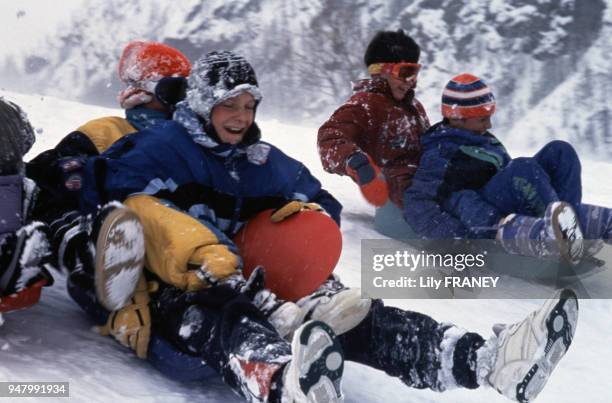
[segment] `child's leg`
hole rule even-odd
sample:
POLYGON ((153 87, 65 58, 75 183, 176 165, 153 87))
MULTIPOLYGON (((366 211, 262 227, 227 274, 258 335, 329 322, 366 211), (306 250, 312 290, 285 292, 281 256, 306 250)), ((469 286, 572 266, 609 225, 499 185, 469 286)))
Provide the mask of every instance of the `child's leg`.
POLYGON ((359 326, 339 337, 345 351, 345 358, 385 371, 389 375, 398 377, 411 387, 442 391, 458 387, 474 389, 482 385, 491 386, 512 400, 531 401, 539 394, 556 366, 571 344, 578 318, 578 308, 576 296, 571 290, 563 290, 520 322, 494 328, 496 334, 485 341, 479 334, 467 332, 450 324, 442 324, 425 315, 392 307, 384 307, 380 299, 373 302, 370 314, 359 326))
POLYGON ((345 358, 384 371, 389 375, 398 377, 409 386, 416 388, 428 388, 439 392, 459 386, 467 388, 477 388, 476 359, 476 352, 486 341, 478 334, 470 333, 448 324, 441 324, 430 317, 416 312, 406 311, 393 307, 386 307, 381 300, 374 300, 369 314, 358 326, 339 337, 345 352, 345 358))
MULTIPOLYGON (((267 322, 261 313, 244 297, 224 287, 196 292, 185 292, 174 287, 166 287, 153 300, 152 313, 153 327, 182 351, 201 357, 220 374, 226 384, 245 397, 248 396, 242 388, 239 370, 243 362, 249 361, 253 366, 268 367, 266 371, 275 372, 291 359, 291 349, 289 343, 282 339, 267 322)), ((271 374, 266 381, 271 385, 271 374)))
POLYGON ((567 142, 556 140, 548 143, 533 157, 548 175, 550 179, 550 183, 555 190, 560 200, 570 203, 576 210, 581 202, 582 193, 581 178, 581 165, 577 154, 573 147, 567 142))
POLYGON ((553 202, 560 200, 552 184, 549 175, 539 164, 535 158, 520 157, 512 160, 506 167, 501 170, 481 189, 480 193, 487 202, 493 205, 504 215, 515 213, 536 216, 542 216, 547 206, 553 202))
POLYGON ((319 322, 310 322, 296 331, 293 347, 278 334, 258 309, 252 305, 247 297, 223 286, 219 286, 196 292, 185 292, 173 287, 167 287, 154 299, 152 311, 154 327, 158 329, 181 350, 200 357, 220 374, 225 383, 249 401, 279 401, 281 394, 293 396, 302 394, 324 396, 320 401, 336 402, 340 394, 340 378, 342 374, 343 362, 341 349, 330 328, 319 322))
POLYGON ((585 239, 602 239, 609 243, 612 243, 612 209, 583 203, 580 206, 577 212, 582 228, 585 239))
POLYGON ((538 257, 561 257, 572 264, 578 263, 584 254, 583 234, 580 228, 578 216, 569 203, 561 202, 550 203, 545 212, 543 218, 517 214, 512 214, 506 217, 501 224, 496 237, 507 253, 538 257))

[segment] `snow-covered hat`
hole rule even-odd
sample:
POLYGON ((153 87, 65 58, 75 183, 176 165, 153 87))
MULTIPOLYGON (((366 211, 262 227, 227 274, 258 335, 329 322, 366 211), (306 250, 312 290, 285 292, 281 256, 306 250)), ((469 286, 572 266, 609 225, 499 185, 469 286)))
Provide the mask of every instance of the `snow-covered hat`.
POLYGON ((489 87, 479 78, 466 72, 455 77, 448 82, 443 91, 442 98, 442 115, 446 118, 463 119, 490 116, 494 114, 496 107, 496 101, 489 87))
POLYGON ((33 144, 35 140, 35 136, 34 131, 26 115, 19 106, 1 97, 0 98, 0 175, 10 175, 17 174, 20 168, 23 164, 22 157, 26 154, 33 144))
POLYGON ((127 87, 118 95, 118 100, 123 108, 129 109, 152 100, 158 81, 166 77, 188 77, 192 66, 186 56, 176 49, 161 43, 138 41, 132 41, 124 49, 119 62, 118 70, 119 78, 127 87))
POLYGON ((210 115, 213 108, 218 104, 243 92, 249 92, 254 98, 257 103, 262 99, 254 69, 245 58, 230 51, 213 51, 202 57, 194 63, 191 74, 188 78, 188 84, 186 100, 190 108, 206 121, 210 123, 210 115))
POLYGON ((420 46, 401 29, 397 31, 379 31, 370 42, 366 50, 364 57, 364 62, 366 66, 381 63, 397 63, 401 62, 414 63, 418 63, 420 54, 420 46))

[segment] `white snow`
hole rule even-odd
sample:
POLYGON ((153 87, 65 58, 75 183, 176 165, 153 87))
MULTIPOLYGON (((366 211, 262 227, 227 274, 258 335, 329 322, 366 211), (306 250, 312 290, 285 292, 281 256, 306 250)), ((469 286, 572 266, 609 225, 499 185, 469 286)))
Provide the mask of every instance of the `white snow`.
POLYGON ((33 46, 38 45, 46 39, 47 35, 57 29, 58 25, 68 23, 72 13, 84 4, 84 0, 63 0, 61 8, 52 2, 42 2, 38 0, 22 0, 18 1, 0 1, 0 15, 2 15, 2 24, 0 24, 0 35, 4 40, 2 51, 9 54, 27 53, 33 46))
MULTIPOLYGON (((180 383, 168 379, 109 337, 103 337, 91 331, 92 323, 67 295, 64 276, 55 272, 56 284, 44 290, 40 303, 30 309, 4 315, 5 324, 0 328, 0 381, 70 381, 71 402, 131 401, 136 402, 237 402, 241 400, 217 378, 201 383, 180 383)), ((610 345, 612 330, 612 300, 581 300, 580 305, 580 318, 573 345, 538 398, 537 403, 581 402, 608 403, 611 395, 609 381, 612 370, 612 349, 610 345)), ((337 271, 346 284, 357 287, 360 283, 360 239, 382 238, 373 229, 373 209, 362 200, 358 190, 349 178, 323 173, 316 149, 316 127, 297 127, 274 121, 260 122, 264 139, 278 146, 290 155, 304 161, 309 168, 344 205, 342 232, 344 248, 337 271)), ((458 389, 442 393, 408 388, 398 380, 364 366, 348 363, 345 368, 343 387, 347 402, 403 402, 492 403, 509 401, 491 388, 481 388, 475 391, 458 389)), ((492 334, 491 327, 494 323, 515 323, 540 306, 541 300, 414 300, 388 300, 388 304, 425 313, 442 322, 451 322, 470 331, 480 332, 486 339, 492 334)), ((30 157, 54 145, 66 134, 90 119, 107 115, 122 115, 119 110, 96 107, 45 97, 7 93, 2 94, 18 103, 26 110, 35 128, 42 128, 30 157)), ((612 181, 603 179, 612 176, 612 163, 590 161, 582 154, 583 161, 584 199, 588 202, 612 206, 612 181)), ((536 148, 522 150, 511 149, 513 156, 534 154, 536 148)), ((34 400, 23 397, 23 402, 34 400)))

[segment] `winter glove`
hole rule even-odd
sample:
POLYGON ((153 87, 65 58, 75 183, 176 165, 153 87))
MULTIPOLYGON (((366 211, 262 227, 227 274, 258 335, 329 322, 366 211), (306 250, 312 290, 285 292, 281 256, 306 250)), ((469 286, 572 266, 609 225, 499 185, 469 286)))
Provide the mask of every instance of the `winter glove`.
POLYGON ((235 274, 237 269, 237 263, 233 254, 231 254, 226 246, 217 244, 218 245, 212 245, 200 247, 192 254, 189 260, 188 269, 184 275, 187 291, 195 291, 216 284, 231 275, 235 274), (197 268, 193 269, 195 265, 197 268))
POLYGON ((387 201, 389 197, 389 190, 385 179, 381 172, 380 168, 375 164, 369 156, 359 151, 348 158, 346 170, 348 174, 359 186, 362 194, 367 201, 371 204, 378 207, 383 206, 387 201))
POLYGON ((149 299, 149 292, 148 285, 144 277, 145 276, 141 276, 134 295, 131 299, 132 303, 119 310, 111 312, 105 325, 97 329, 98 333, 104 336, 111 335, 124 346, 133 349, 138 357, 142 359, 146 359, 151 330, 151 324, 150 309, 148 305, 149 299))
POLYGON ((292 215, 301 211, 324 211, 320 205, 316 203, 308 203, 300 201, 295 200, 289 202, 280 208, 276 210, 272 213, 270 218, 272 222, 278 223, 284 220, 288 217, 292 215))

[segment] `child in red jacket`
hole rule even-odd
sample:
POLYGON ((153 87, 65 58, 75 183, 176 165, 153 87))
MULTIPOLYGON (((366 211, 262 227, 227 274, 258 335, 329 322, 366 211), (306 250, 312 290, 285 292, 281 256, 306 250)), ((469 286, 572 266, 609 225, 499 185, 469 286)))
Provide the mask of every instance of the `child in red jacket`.
POLYGON ((419 161, 421 153, 420 137, 430 126, 427 115, 422 105, 415 97, 420 49, 414 40, 401 31, 379 31, 369 44, 363 59, 372 78, 354 82, 354 95, 343 105, 335 111, 328 121, 321 126, 318 133, 318 149, 324 169, 331 173, 350 176, 359 186, 367 201, 376 206, 383 206, 389 198, 397 207, 402 208, 404 190, 409 186, 419 161))

